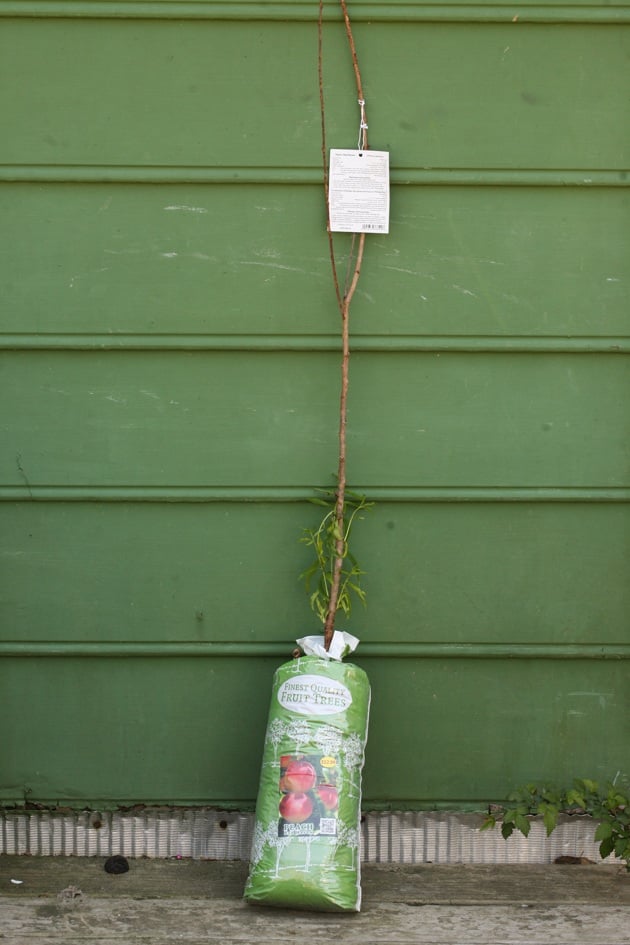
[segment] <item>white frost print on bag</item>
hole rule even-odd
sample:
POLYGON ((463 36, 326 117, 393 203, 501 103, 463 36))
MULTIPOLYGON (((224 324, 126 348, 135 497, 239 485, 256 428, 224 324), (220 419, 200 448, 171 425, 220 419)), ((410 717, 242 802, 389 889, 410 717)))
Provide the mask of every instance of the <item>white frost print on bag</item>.
MULTIPOLYGON (((329 655, 308 655, 281 665, 274 676, 257 805, 249 875, 244 898, 253 903, 308 910, 335 911, 360 911, 360 860, 361 773, 363 767, 370 701, 370 686, 365 672, 357 666, 340 662, 342 656, 359 642, 347 634, 336 633, 329 655)), ((320 637, 298 641, 308 654, 324 653, 320 637)))

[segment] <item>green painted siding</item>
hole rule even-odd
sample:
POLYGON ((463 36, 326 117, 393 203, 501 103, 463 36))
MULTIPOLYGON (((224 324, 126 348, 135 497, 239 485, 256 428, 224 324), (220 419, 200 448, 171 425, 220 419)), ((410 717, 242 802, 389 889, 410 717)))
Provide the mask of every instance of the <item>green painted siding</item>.
MULTIPOLYGON (((299 530, 317 518, 307 497, 330 482, 336 459, 339 327, 329 268, 321 180, 316 5, 172 0, 0 0, 0 225, 2 233, 0 532, 0 802, 95 804, 163 803, 250 806, 255 796, 271 675, 298 635, 318 631, 297 578, 306 561, 299 530)), ((392 152, 391 235, 370 238, 353 311, 349 439, 349 480, 378 503, 355 536, 370 603, 351 623, 374 689, 365 807, 478 807, 530 779, 629 775, 630 535, 629 106, 624 82, 630 50, 630 3, 477 3, 350 3, 368 103, 371 145, 392 152)), ((352 74, 336 2, 325 4, 325 71, 329 146, 354 146, 358 118, 352 74)))

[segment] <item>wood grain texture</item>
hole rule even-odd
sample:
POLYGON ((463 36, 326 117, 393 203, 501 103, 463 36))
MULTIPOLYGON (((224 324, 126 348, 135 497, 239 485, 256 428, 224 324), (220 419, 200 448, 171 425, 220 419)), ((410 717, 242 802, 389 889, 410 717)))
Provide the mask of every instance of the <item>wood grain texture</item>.
POLYGON ((575 945, 576 928, 584 945, 628 945, 630 909, 630 888, 627 877, 607 867, 419 867, 411 868, 365 867, 363 873, 363 906, 360 915, 336 916, 246 906, 240 899, 245 876, 244 864, 131 861, 131 872, 114 878, 103 873, 101 860, 51 859, 46 862, 4 857, 0 865, 2 878, 21 876, 25 885, 16 888, 2 882, 3 939, 10 945, 58 945, 62 942, 95 943, 99 945, 184 942, 193 945, 203 942, 220 942, 232 945, 243 942, 275 943, 296 933, 326 941, 334 939, 365 945, 382 942, 400 945, 484 945, 489 941, 506 945, 575 945), (67 907, 57 895, 70 885, 83 893, 74 909, 67 907))

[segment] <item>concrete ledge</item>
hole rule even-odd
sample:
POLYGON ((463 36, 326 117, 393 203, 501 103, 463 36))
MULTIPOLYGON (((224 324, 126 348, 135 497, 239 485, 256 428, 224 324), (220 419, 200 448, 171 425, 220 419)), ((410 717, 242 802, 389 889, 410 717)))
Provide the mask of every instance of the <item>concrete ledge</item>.
POLYGON ((274 945, 289 938, 310 945, 317 940, 357 945, 519 945, 630 945, 630 874, 618 866, 596 865, 562 866, 498 866, 492 865, 404 866, 396 864, 366 865, 363 870, 363 911, 358 915, 326 915, 248 906, 240 899, 247 869, 244 863, 183 860, 131 860, 129 873, 114 876, 103 872, 104 858, 2 856, 0 860, 0 944, 5 945, 122 945, 159 945, 208 943, 274 945))

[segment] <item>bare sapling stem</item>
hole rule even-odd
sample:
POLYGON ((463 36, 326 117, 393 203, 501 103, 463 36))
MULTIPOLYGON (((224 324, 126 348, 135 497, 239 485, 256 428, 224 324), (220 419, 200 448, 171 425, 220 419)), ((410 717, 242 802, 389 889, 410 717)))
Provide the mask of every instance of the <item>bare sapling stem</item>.
MULTIPOLYGON (((343 15, 350 50, 357 88, 358 99, 364 102, 364 97, 358 59, 346 0, 340 0, 340 3, 343 15)), ((367 140, 365 146, 367 149, 367 140)))
MULTIPOLYGON (((324 629, 324 644, 327 651, 330 647, 334 631, 334 624, 337 611, 344 560, 347 553, 344 525, 346 482, 346 438, 350 348, 349 337, 349 319, 351 302, 356 290, 360 276, 365 244, 365 233, 360 233, 354 263, 353 258, 355 240, 353 236, 348 267, 348 276, 342 297, 338 277, 333 237, 330 226, 330 220, 327 153, 325 123, 325 109, 323 79, 323 48, 322 44, 323 26, 323 0, 320 0, 318 27, 318 67, 322 136, 322 149, 329 249, 334 286, 342 323, 342 350, 339 419, 337 484, 335 510, 336 535, 335 546, 336 556, 333 563, 329 600, 324 629)), ((363 147, 367 150, 367 125, 365 121, 365 104, 359 64, 346 0, 340 0, 355 78, 358 98, 362 111, 362 123, 363 147)))
POLYGON ((357 287, 360 274, 365 242, 365 234, 361 233, 359 238, 356 261, 353 276, 343 302, 341 315, 342 319, 342 350, 339 431, 338 441, 339 445, 335 515, 337 529, 336 548, 336 557, 334 562, 329 605, 324 632, 324 640, 325 650, 329 649, 332 640, 342 571, 346 550, 344 521, 346 479, 346 438, 350 351, 349 346, 349 322, 350 304, 357 287))

